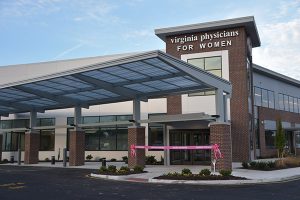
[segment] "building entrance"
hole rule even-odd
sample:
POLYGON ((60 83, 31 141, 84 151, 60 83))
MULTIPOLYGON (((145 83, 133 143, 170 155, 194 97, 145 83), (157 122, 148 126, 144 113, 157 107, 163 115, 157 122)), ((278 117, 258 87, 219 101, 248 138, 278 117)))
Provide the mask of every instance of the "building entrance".
MULTIPOLYGON (((204 129, 202 130, 170 130, 170 145, 173 146, 194 146, 209 145, 209 129, 204 129)), ((210 164, 211 156, 211 150, 170 150, 170 164, 173 165, 185 165, 206 164, 210 164)))

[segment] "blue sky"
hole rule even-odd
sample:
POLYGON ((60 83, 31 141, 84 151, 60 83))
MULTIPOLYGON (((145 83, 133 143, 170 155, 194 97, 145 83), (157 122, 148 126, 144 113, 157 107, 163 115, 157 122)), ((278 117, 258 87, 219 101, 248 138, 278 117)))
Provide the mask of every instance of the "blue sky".
POLYGON ((158 28, 195 23, 253 15, 255 18, 262 43, 261 47, 254 49, 254 62, 284 74, 300 79, 300 0, 259 0, 245 1, 221 0, 217 1, 197 0, 0 0, 0 66, 7 65, 84 57, 129 52, 159 49, 164 49, 164 43, 154 35, 154 29, 158 28))

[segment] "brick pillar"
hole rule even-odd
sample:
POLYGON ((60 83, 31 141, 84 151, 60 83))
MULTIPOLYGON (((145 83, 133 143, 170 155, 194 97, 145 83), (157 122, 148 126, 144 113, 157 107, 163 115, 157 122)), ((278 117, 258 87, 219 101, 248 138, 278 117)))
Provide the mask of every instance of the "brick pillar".
POLYGON ((40 133, 38 132, 31 131, 25 133, 25 149, 24 164, 37 164, 39 161, 39 156, 40 138, 40 133))
POLYGON ((79 166, 84 165, 85 159, 85 136, 84 131, 80 130, 81 131, 76 130, 78 131, 72 130, 74 131, 70 131, 69 142, 69 166, 79 166))
POLYGON ((0 162, 2 159, 2 148, 3 138, 3 134, 0 134, 0 162))
MULTIPOLYGON (((210 124, 210 143, 213 144, 218 144, 221 152, 223 156, 223 158, 217 160, 216 166, 216 170, 226 169, 227 170, 232 170, 232 151, 231 130, 231 126, 229 123, 221 122, 213 122, 211 123, 210 124)), ((214 157, 214 153, 212 150, 212 160, 214 157)))
POLYGON ((138 165, 139 166, 145 166, 145 150, 143 149, 136 149, 136 155, 135 157, 131 157, 130 151, 130 147, 132 144, 137 145, 145 145, 145 127, 138 126, 140 127, 128 127, 128 167, 131 168, 132 168, 138 165))
POLYGON ((182 114, 182 104, 181 95, 174 95, 172 96, 167 96, 167 114, 169 115, 182 114))

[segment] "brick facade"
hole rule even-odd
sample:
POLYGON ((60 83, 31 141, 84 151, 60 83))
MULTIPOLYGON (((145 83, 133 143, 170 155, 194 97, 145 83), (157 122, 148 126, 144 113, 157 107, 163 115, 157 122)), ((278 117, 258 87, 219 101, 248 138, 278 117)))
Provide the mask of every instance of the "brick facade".
MULTIPOLYGON (((265 140, 265 133, 264 124, 261 122, 265 120, 270 120, 275 121, 280 120, 283 122, 290 122, 293 127, 295 123, 300 123, 300 116, 299 114, 285 111, 278 110, 262 107, 258 107, 259 130, 260 147, 260 151, 261 157, 272 157, 277 156, 277 150, 275 149, 270 149, 266 147, 265 140)), ((297 153, 300 153, 300 149, 297 149, 296 155, 300 155, 297 153)))
POLYGON ((39 161, 39 154, 40 140, 40 136, 39 132, 35 132, 31 131, 33 132, 26 132, 25 135, 25 147, 24 160, 24 164, 37 164, 39 161))
POLYGON ((72 130, 74 131, 70 131, 70 136, 69 143, 70 141, 69 152, 69 165, 72 166, 79 166, 84 165, 85 159, 85 136, 84 131, 78 131, 72 130))
MULTIPOLYGON (((228 123, 224 123, 214 122, 210 124, 210 143, 213 144, 218 144, 223 157, 223 158, 217 160, 216 165, 216 170, 226 169, 227 170, 232 170, 232 152, 231 133, 231 125, 228 123)), ((214 157, 214 153, 212 150, 212 154, 211 155, 213 159, 214 157)))
MULTIPOLYGON (((232 144, 233 161, 240 161, 249 160, 250 151, 249 128, 249 120, 252 118, 249 116, 248 105, 248 92, 247 83, 248 79, 247 72, 247 38, 244 26, 239 28, 227 29, 225 31, 234 31, 238 30, 240 34, 236 37, 231 37, 232 45, 225 47, 216 47, 200 49, 199 45, 199 41, 189 42, 185 44, 193 44, 195 49, 188 51, 177 51, 177 47, 178 43, 172 43, 171 39, 175 37, 175 35, 166 37, 166 52, 171 55, 181 59, 181 55, 186 54, 201 53, 214 51, 229 50, 229 80, 232 84, 232 96, 230 101, 230 105, 232 144)), ((168 106, 168 113, 173 111, 171 110, 177 110, 172 106, 181 106, 181 98, 175 97, 177 98, 169 98, 167 102, 168 106)), ((199 35, 206 32, 199 32, 190 34, 176 35, 177 38, 180 37, 195 35, 199 35)), ((216 30, 206 33, 213 33, 217 31, 224 31, 222 30, 216 30)), ((220 39, 214 39, 210 42, 220 41, 220 39)))
POLYGON ((145 150, 143 149, 136 149, 136 156, 134 157, 131 156, 130 147, 132 144, 137 145, 145 145, 145 127, 128 127, 128 167, 131 168, 132 168, 138 165, 139 166, 145 166, 145 150))
POLYGON ((0 162, 2 159, 2 148, 3 138, 3 134, 0 134, 0 162))
POLYGON ((167 114, 170 115, 181 114, 182 112, 182 104, 181 95, 174 95, 172 96, 168 96, 167 99, 167 114))

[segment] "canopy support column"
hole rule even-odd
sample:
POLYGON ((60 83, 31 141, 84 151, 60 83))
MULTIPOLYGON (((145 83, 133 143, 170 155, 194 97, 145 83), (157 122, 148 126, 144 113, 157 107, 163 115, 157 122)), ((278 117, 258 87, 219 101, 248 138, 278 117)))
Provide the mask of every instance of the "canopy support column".
POLYGON ((75 107, 74 110, 74 130, 71 130, 69 134, 69 142, 70 146, 69 147, 69 165, 72 166, 80 166, 84 165, 85 157, 85 136, 84 132, 78 125, 82 123, 81 107, 75 107))
POLYGON ((216 115, 218 115, 217 121, 220 122, 225 122, 225 121, 227 117, 225 117, 226 113, 225 115, 226 110, 225 105, 228 106, 225 103, 225 98, 223 94, 223 90, 219 89, 217 89, 216 92, 215 98, 216 104, 215 102, 216 106, 216 115))
POLYGON ((133 168, 136 166, 140 166, 144 167, 145 163, 145 149, 135 149, 136 153, 135 157, 131 155, 131 148, 130 150, 131 145, 145 146, 145 127, 141 126, 140 125, 141 112, 140 109, 140 100, 138 99, 134 99, 133 102, 133 126, 129 127, 128 128, 128 166, 129 168, 133 168))
POLYGON ((24 160, 24 164, 37 164, 39 161, 39 157, 40 139, 40 132, 34 129, 37 123, 37 112, 35 111, 31 111, 30 114, 30 120, 29 129, 26 133, 25 131, 25 149, 24 160))

